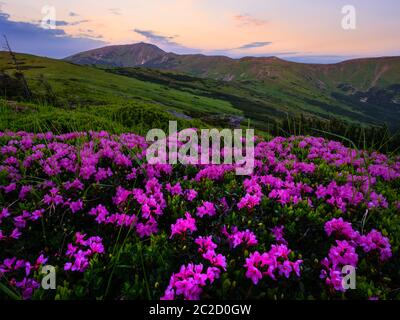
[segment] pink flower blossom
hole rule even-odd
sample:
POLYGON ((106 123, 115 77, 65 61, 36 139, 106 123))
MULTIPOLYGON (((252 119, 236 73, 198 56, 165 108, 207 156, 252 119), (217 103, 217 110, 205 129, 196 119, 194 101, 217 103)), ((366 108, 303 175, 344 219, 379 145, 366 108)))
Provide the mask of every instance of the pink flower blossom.
POLYGON ((77 213, 77 212, 82 210, 83 208, 83 202, 80 198, 79 200, 72 202, 69 203, 69 206, 72 212, 73 213, 77 213))
POLYGON ((175 235, 181 235, 186 233, 189 231, 193 233, 197 230, 196 225, 196 220, 189 214, 191 213, 186 212, 185 215, 185 219, 181 218, 178 219, 175 224, 171 225, 171 234, 170 238, 171 238, 175 235))
POLYGON ((201 206, 197 208, 197 213, 195 214, 201 218, 202 218, 207 215, 208 216, 212 217, 213 216, 216 214, 216 211, 214 203, 206 201, 203 201, 202 205, 201 206))
POLYGON ((176 184, 172 186, 169 182, 166 186, 166 190, 173 196, 177 195, 181 195, 183 194, 181 185, 179 184, 181 183, 176 183, 176 184))
POLYGON ((289 255, 291 251, 283 244, 279 245, 272 245, 270 251, 261 254, 257 251, 250 254, 249 258, 246 258, 246 264, 244 265, 246 269, 246 277, 252 280, 255 285, 265 276, 267 276, 274 280, 276 280, 277 275, 289 278, 292 273, 294 273, 298 276, 300 276, 300 265, 302 264, 302 260, 298 260, 294 262, 289 260, 289 255))
POLYGON ((361 236, 358 241, 360 246, 362 247, 365 252, 377 251, 380 257, 381 261, 385 261, 389 259, 392 255, 391 246, 388 238, 381 235, 381 233, 376 230, 372 230, 365 236, 361 236))
POLYGON ((166 290, 164 295, 160 300, 171 300, 175 299, 179 296, 183 296, 184 300, 199 300, 201 295, 203 291, 203 287, 207 286, 207 282, 212 283, 215 279, 219 277, 218 271, 214 268, 208 268, 204 273, 203 270, 204 268, 202 264, 195 265, 191 263, 186 266, 182 264, 180 271, 177 273, 172 275, 170 281, 169 285, 166 290))
POLYGON ((278 243, 283 244, 287 244, 286 240, 284 238, 284 226, 277 226, 271 229, 271 231, 273 236, 278 243))
POLYGON ((187 191, 186 189, 185 195, 186 199, 191 202, 192 201, 196 198, 198 194, 196 190, 192 189, 188 189, 187 191))
POLYGON ((343 237, 344 239, 351 240, 356 239, 359 235, 358 233, 354 231, 351 224, 347 222, 344 222, 342 218, 335 219, 335 218, 325 223, 325 225, 324 229, 328 236, 330 236, 334 234, 336 237, 343 237))
POLYGON ((68 244, 68 249, 65 255, 73 260, 65 263, 64 268, 65 271, 74 271, 83 272, 89 267, 90 259, 94 254, 104 254, 105 252, 104 247, 102 243, 102 239, 97 236, 91 237, 85 241, 86 235, 78 232, 75 235, 76 240, 75 241, 76 247, 72 244, 68 244))

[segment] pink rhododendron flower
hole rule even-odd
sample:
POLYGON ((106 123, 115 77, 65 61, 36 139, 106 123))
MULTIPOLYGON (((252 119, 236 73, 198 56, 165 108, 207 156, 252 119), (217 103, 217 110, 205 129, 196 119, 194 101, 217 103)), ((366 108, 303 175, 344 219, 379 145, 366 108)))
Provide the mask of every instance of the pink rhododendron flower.
POLYGON ((83 190, 84 188, 84 186, 82 182, 77 178, 71 182, 68 181, 64 183, 64 188, 67 190, 73 189, 78 190, 83 190))
POLYGON ((22 297, 25 300, 31 298, 34 291, 40 287, 39 283, 34 279, 32 274, 32 270, 36 271, 40 270, 38 269, 47 262, 47 257, 46 259, 42 253, 33 265, 28 261, 14 257, 5 259, 0 265, 0 277, 7 275, 8 278, 10 278, 9 285, 13 286, 17 289, 21 291, 22 297))
POLYGON ((187 191, 186 189, 185 195, 186 199, 191 202, 192 201, 196 198, 198 193, 193 189, 188 189, 187 191))
POLYGON ((54 187, 50 189, 50 194, 46 194, 43 199, 45 204, 50 205, 56 206, 57 205, 63 204, 63 197, 59 194, 59 190, 56 188, 54 187))
POLYGON ((335 219, 335 218, 325 223, 324 229, 328 236, 330 236, 333 234, 337 237, 344 237, 344 239, 351 240, 356 239, 359 235, 358 233, 354 231, 351 224, 342 220, 344 219, 342 218, 335 219))
POLYGON ((64 270, 69 271, 73 271, 84 272, 89 266, 90 258, 95 254, 101 254, 105 253, 104 247, 102 243, 102 239, 99 236, 91 237, 86 240, 86 235, 78 232, 75 235, 75 241, 76 247, 72 244, 68 244, 68 249, 66 253, 67 257, 72 258, 72 261, 66 262, 64 266, 64 270))
POLYGON ((283 244, 280 245, 272 245, 270 251, 261 254, 257 251, 250 254, 249 258, 246 258, 246 264, 244 265, 246 269, 246 277, 252 280, 255 285, 265 276, 267 276, 276 281, 278 275, 287 277, 288 279, 293 272, 300 277, 300 266, 303 260, 298 260, 294 262, 289 260, 289 255, 291 251, 283 244))
POLYGON ((212 236, 204 237, 199 236, 201 237, 195 238, 195 242, 199 247, 198 252, 202 253, 202 257, 210 262, 213 267, 218 267, 224 270, 226 270, 226 257, 221 254, 217 254, 214 250, 218 247, 217 246, 212 240, 212 236))
POLYGON ((74 213, 75 213, 82 210, 83 208, 83 202, 80 198, 79 200, 72 202, 69 203, 69 206, 73 214, 74 213))
POLYGON ((203 218, 205 216, 214 216, 216 213, 216 211, 214 203, 206 201, 203 201, 202 205, 201 206, 197 208, 197 213, 195 214, 201 218, 203 218))
POLYGON ((381 235, 381 233, 376 230, 372 230, 365 236, 361 236, 358 241, 359 245, 362 247, 365 252, 377 251, 382 261, 388 260, 392 255, 391 246, 388 238, 381 235))
POLYGON ((212 283, 215 279, 219 277, 218 271, 216 271, 216 268, 209 268, 204 272, 204 268, 202 264, 195 265, 190 263, 187 266, 183 265, 178 273, 172 275, 168 286, 163 297, 161 297, 161 300, 172 300, 177 298, 177 296, 182 296, 186 300, 199 300, 204 287, 209 283, 212 283))
POLYGON ((232 230, 231 234, 228 233, 225 226, 224 225, 223 232, 224 234, 228 239, 232 247, 235 248, 240 245, 244 244, 247 247, 254 246, 258 244, 258 241, 254 233, 248 229, 244 231, 239 231, 237 227, 233 227, 232 230))
POLYGON ((173 186, 172 185, 168 183, 166 186, 166 190, 172 195, 181 195, 183 194, 181 185, 178 183, 173 186))
POLYGON ((175 224, 171 225, 171 234, 170 238, 171 238, 175 235, 179 234, 180 235, 187 233, 189 231, 194 232, 197 230, 196 225, 196 220, 189 214, 191 213, 186 212, 185 215, 185 219, 181 218, 177 220, 175 224))
POLYGON ((287 244, 286 240, 284 238, 284 226, 277 226, 271 229, 271 231, 273 236, 278 243, 283 244, 287 244))
POLYGON ((26 197, 28 193, 30 193, 32 189, 32 186, 28 185, 24 185, 23 187, 22 185, 19 195, 19 199, 21 200, 25 200, 26 197))

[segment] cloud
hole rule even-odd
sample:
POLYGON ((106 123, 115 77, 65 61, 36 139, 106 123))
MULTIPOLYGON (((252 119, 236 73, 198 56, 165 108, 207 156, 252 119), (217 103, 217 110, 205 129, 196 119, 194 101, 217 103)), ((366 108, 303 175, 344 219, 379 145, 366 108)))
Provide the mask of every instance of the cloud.
POLYGON ((351 59, 356 58, 356 56, 334 55, 297 55, 293 56, 283 56, 279 57, 281 58, 288 61, 300 63, 308 63, 327 64, 337 63, 351 59))
MULTIPOLYGON (((206 52, 207 54, 216 55, 224 55, 233 58, 239 58, 243 57, 243 50, 246 50, 256 48, 261 48, 272 44, 272 42, 253 42, 251 43, 245 44, 239 47, 231 48, 220 49, 208 51, 206 52)), ((259 53, 255 55, 252 54, 252 56, 271 56, 271 54, 261 54, 259 53)))
POLYGON ((177 35, 167 36, 159 34, 156 32, 149 30, 136 29, 132 30, 138 34, 146 38, 146 42, 152 43, 153 44, 168 52, 172 52, 178 54, 198 54, 203 52, 203 50, 199 48, 194 48, 188 47, 173 40, 179 36, 177 35))
POLYGON ((143 36, 147 39, 147 41, 157 44, 172 46, 181 46, 180 44, 172 40, 178 36, 174 35, 176 36, 164 36, 156 33, 156 32, 149 30, 134 29, 134 33, 135 32, 143 36))
POLYGON ((271 42, 253 42, 241 46, 234 49, 242 50, 256 48, 264 47, 269 45, 273 43, 271 42))
POLYGON ((122 15, 121 10, 120 8, 111 8, 107 10, 112 14, 117 15, 122 15))
MULTIPOLYGON (((55 24, 57 27, 74 26, 89 22, 89 20, 69 21, 61 20, 57 20, 56 19, 55 24)), ((37 25, 40 25, 41 23, 41 21, 37 21, 37 25)))
POLYGON ((78 29, 79 33, 78 36, 88 38, 98 39, 102 39, 103 37, 102 35, 98 34, 96 34, 94 30, 90 29, 78 29))
POLYGON ((56 22, 56 26, 75 26, 80 24, 89 22, 89 20, 82 20, 69 22, 62 20, 57 20, 56 22))
POLYGON ((95 34, 88 32, 90 33, 86 33, 82 32, 84 33, 79 33, 78 36, 81 37, 87 38, 98 39, 103 39, 103 36, 101 35, 95 34))
POLYGON ((257 18, 251 15, 247 14, 240 14, 234 16, 234 20, 238 22, 240 26, 254 26, 258 27, 266 25, 269 22, 266 20, 257 18))
POLYGON ((75 37, 68 35, 62 28, 50 29, 44 29, 35 23, 12 21, 7 13, 0 13, 0 27, 1 33, 6 35, 13 50, 17 52, 27 53, 55 58, 62 58, 78 52, 84 51, 100 47, 106 45, 106 42, 85 37, 75 37))

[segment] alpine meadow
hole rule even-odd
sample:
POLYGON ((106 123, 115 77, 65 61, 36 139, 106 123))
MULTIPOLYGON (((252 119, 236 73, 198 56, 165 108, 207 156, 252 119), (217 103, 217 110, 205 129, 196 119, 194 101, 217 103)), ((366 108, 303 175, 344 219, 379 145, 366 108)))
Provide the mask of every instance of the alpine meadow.
MULTIPOLYGON (((185 308, 169 309, 158 300, 400 300, 400 50, 398 13, 399 3, 389 0, 379 2, 355 0, 354 12, 343 10, 339 0, 311 5, 311 1, 172 1, 168 4, 158 1, 106 1, 102 4, 53 1, 55 7, 43 6, 31 0, 0 3, 0 32, 4 49, 0 54, 0 300, 157 300, 151 312, 170 312, 185 316, 185 308), (161 162, 149 160, 148 153, 157 154, 161 162)), ((231 310, 251 310, 240 303, 231 310)))

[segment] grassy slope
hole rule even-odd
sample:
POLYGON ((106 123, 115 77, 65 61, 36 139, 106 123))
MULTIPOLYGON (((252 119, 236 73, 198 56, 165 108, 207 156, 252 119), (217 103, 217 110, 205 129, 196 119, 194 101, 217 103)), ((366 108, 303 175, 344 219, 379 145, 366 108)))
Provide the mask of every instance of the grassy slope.
MULTIPOLYGON (((188 110, 209 114, 219 113, 226 114, 242 114, 227 102, 193 94, 185 91, 171 90, 160 84, 146 82, 109 73, 96 68, 79 66, 56 60, 28 55, 17 55, 28 81, 30 88, 36 95, 45 94, 45 88, 40 80, 41 74, 49 84, 61 107, 55 107, 44 103, 11 103, 0 99, 0 130, 14 130, 66 132, 76 130, 106 130, 117 133, 133 131, 144 135, 150 128, 161 128, 167 130, 168 120, 178 120, 180 128, 185 127, 207 127, 204 123, 195 119, 187 120, 174 116, 171 111, 181 112, 188 110)), ((0 53, 0 69, 11 76, 15 71, 10 64, 9 54, 0 53)))
POLYGON ((317 66, 312 66, 312 73, 333 89, 337 88, 337 85, 341 83, 349 83, 359 90, 366 91, 372 87, 386 87, 391 85, 400 83, 400 57, 385 57, 383 58, 372 58, 351 60, 336 64, 317 66))
POLYGON ((362 109, 352 107, 332 97, 329 89, 318 89, 309 81, 305 81, 293 75, 282 80, 271 78, 262 81, 256 80, 234 81, 230 82, 207 79, 201 79, 168 71, 138 68, 115 68, 108 71, 151 82, 162 83, 180 90, 188 90, 203 95, 229 101, 234 107, 242 111, 245 117, 249 118, 261 128, 268 127, 268 122, 272 119, 286 118, 288 114, 294 115, 302 113, 325 118, 333 117, 354 122, 371 123, 376 123, 377 118, 364 113, 362 109))
MULTIPOLYGON (((196 95, 182 91, 169 89, 164 86, 108 73, 92 67, 80 66, 61 61, 23 54, 18 56, 19 61, 23 63, 24 73, 33 91, 38 92, 45 91, 39 80, 41 74, 50 84, 55 94, 67 104, 71 106, 76 106, 100 104, 126 104, 163 106, 167 109, 192 110, 210 113, 241 114, 227 102, 196 95)), ((0 51, 0 70, 13 71, 8 54, 0 51)))
MULTIPOLYGON (((353 122, 374 124, 386 121, 396 126, 400 120, 400 111, 391 105, 361 104, 358 97, 349 97, 338 89, 338 85, 349 82, 356 88, 367 89, 373 84, 384 86, 398 82, 397 65, 399 59, 381 59, 377 68, 375 60, 361 60, 328 66, 297 64, 273 58, 258 59, 250 58, 235 60, 225 58, 209 59, 212 63, 207 69, 204 65, 204 55, 190 60, 193 74, 199 70, 206 70, 208 76, 227 73, 228 61, 236 63, 230 72, 241 81, 226 81, 198 78, 174 72, 139 68, 98 69, 93 67, 77 65, 61 61, 27 55, 17 55, 23 64, 28 81, 35 92, 44 92, 44 87, 39 81, 41 74, 48 81, 57 98, 64 105, 75 108, 97 106, 89 111, 99 116, 110 116, 106 111, 110 109, 117 113, 119 107, 129 105, 138 109, 151 108, 163 111, 176 111, 213 124, 220 123, 223 118, 230 123, 232 117, 245 120, 249 118, 258 129, 267 130, 271 120, 286 118, 288 114, 294 115, 303 113, 324 118, 334 117, 353 122), (107 106, 101 110, 100 105, 107 106), (391 113, 386 111, 391 108, 391 113), (337 96, 332 95, 337 92, 337 96)), ((14 73, 7 53, 0 53, 0 70, 5 69, 9 73, 14 73)), ((135 117, 135 113, 127 112, 130 116, 135 117)))
MULTIPOLYGON (((392 98, 400 100, 400 90, 393 92, 386 87, 395 84, 400 84, 400 57, 388 58, 360 59, 331 65, 302 64, 285 61, 274 57, 266 58, 255 58, 249 57, 236 60, 221 56, 183 55, 165 54, 162 59, 146 61, 144 66, 171 72, 178 72, 206 79, 222 80, 226 82, 224 86, 223 93, 227 91, 247 101, 246 108, 241 107, 242 103, 233 105, 243 111, 247 117, 266 123, 272 117, 282 117, 288 114, 311 113, 323 118, 333 117, 355 122, 373 124, 387 123, 393 128, 397 127, 400 120, 400 103, 391 103, 392 98), (351 95, 341 89, 344 85, 352 87, 351 95), (373 88, 381 90, 377 97, 375 92, 368 92, 373 88), (364 103, 365 97, 369 100, 364 103)), ((92 52, 85 52, 69 59, 73 61, 97 64, 110 63, 109 52, 104 61, 92 52)), ((134 45, 118 48, 123 56, 121 63, 127 65, 134 63, 134 57, 143 53, 134 45)), ((93 51, 103 53, 111 48, 104 48, 93 51)), ((116 54, 113 48, 112 53, 116 54)))

